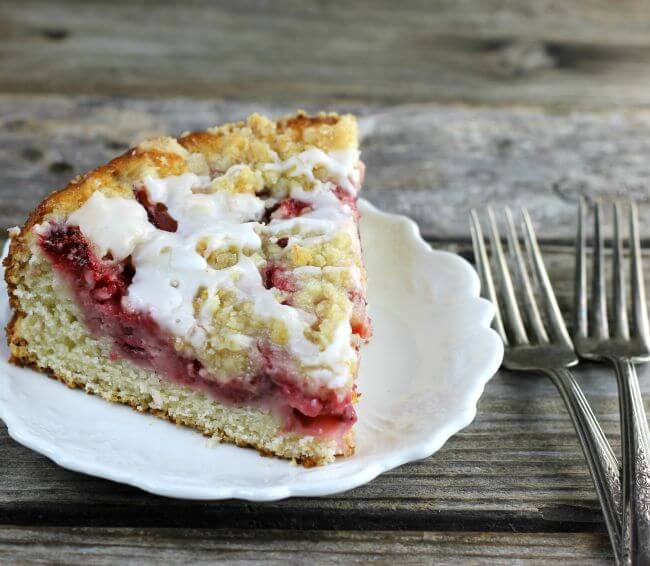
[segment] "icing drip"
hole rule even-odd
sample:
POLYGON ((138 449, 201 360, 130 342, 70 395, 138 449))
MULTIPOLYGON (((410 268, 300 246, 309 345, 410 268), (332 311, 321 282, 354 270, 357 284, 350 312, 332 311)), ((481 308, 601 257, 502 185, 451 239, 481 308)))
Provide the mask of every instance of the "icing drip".
POLYGON ((276 171, 290 177, 304 176, 312 183, 318 180, 314 177, 314 168, 319 165, 326 169, 329 177, 345 190, 352 194, 356 194, 360 180, 360 171, 354 166, 358 163, 359 151, 355 149, 334 151, 326 153, 317 148, 312 148, 283 161, 278 160, 274 163, 267 164, 263 167, 268 171, 276 171))
POLYGON ((151 233, 153 227, 149 223, 145 209, 134 200, 119 198, 107 198, 97 190, 84 205, 70 215, 68 225, 77 225, 85 236, 98 248, 100 257, 110 251, 115 261, 121 261, 130 255, 138 243, 151 233))

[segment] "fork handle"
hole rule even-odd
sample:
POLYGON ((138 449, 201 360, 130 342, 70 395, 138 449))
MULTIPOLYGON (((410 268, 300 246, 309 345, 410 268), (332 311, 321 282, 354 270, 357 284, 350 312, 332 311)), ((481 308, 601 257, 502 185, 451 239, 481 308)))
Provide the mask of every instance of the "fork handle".
POLYGON ((617 373, 619 392, 619 399, 621 415, 623 475, 623 497, 622 501, 623 521, 623 539, 625 546, 622 550, 625 564, 650 564, 650 433, 635 367, 628 358, 611 358, 617 373))
POLYGON ((545 370, 557 388, 565 404, 579 439, 600 502, 609 536, 617 563, 619 558, 621 536, 619 503, 621 492, 618 461, 584 394, 570 371, 564 368, 545 370))

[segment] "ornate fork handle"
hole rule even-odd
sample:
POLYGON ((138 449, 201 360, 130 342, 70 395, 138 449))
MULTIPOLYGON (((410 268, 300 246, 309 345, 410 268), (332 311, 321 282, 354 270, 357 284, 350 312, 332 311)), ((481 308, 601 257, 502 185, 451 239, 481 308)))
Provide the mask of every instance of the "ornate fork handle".
POLYGON ((554 383, 565 403, 568 412, 572 420, 584 454, 600 501, 609 535, 614 549, 621 549, 621 518, 619 505, 621 492, 621 486, 619 476, 619 464, 594 414, 581 389, 571 373, 565 368, 544 370, 554 383))
POLYGON ((629 555, 624 557, 625 563, 638 564, 650 564, 650 434, 635 367, 629 359, 615 357, 610 358, 614 365, 618 379, 623 449, 623 474, 624 478, 623 499, 623 539, 629 555))

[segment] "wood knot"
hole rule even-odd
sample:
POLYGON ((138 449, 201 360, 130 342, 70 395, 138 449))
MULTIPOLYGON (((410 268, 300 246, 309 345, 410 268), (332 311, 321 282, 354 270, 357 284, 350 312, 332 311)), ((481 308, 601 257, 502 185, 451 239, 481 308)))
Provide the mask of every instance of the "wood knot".
POLYGON ((496 53, 495 63, 497 71, 502 75, 508 77, 521 77, 529 75, 540 70, 551 68, 557 66, 557 61, 551 54, 545 44, 541 42, 522 40, 509 42, 500 47, 496 53))
POLYGON ((40 30, 41 36, 45 39, 52 41, 62 41, 66 39, 70 35, 68 31, 64 29, 54 28, 48 28, 40 30))
POLYGON ((49 164, 49 170, 51 173, 58 174, 70 173, 74 169, 72 165, 66 161, 55 161, 49 164))

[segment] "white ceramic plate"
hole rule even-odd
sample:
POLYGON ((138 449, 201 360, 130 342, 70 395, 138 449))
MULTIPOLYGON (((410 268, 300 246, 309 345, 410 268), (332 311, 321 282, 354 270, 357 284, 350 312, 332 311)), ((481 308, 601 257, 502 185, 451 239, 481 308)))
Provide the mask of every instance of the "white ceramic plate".
MULTIPOLYGON (((362 236, 369 277, 369 302, 376 335, 363 350, 359 388, 362 394, 358 407, 357 446, 355 455, 324 467, 306 469, 281 460, 261 457, 256 451, 212 443, 196 432, 68 388, 33 371, 8 365, 6 344, 0 351, 0 414, 14 440, 47 456, 64 467, 136 486, 153 493, 182 498, 205 499, 239 498, 259 501, 274 500, 291 496, 317 496, 340 492, 364 484, 386 470, 435 453, 449 437, 468 425, 474 418, 478 400, 488 379, 495 373, 502 359, 502 343, 489 327, 494 307, 478 297, 479 281, 470 265, 454 254, 434 251, 421 239, 416 224, 404 217, 383 213, 362 200, 362 236)), ((0 324, 4 327, 10 315, 5 289, 0 289, 0 324)))

